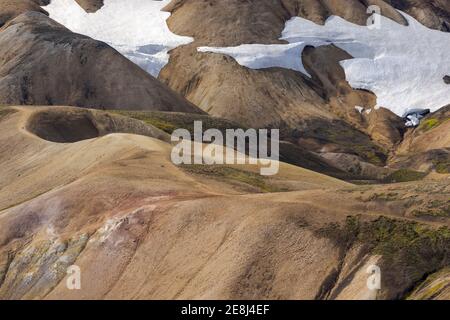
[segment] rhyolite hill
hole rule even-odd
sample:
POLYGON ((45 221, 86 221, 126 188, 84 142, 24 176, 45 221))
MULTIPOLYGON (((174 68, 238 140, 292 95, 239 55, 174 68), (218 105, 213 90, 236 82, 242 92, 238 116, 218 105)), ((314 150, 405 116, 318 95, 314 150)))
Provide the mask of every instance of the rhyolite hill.
MULTIPOLYGON (((307 47, 299 58, 310 76, 283 68, 254 70, 241 65, 230 56, 198 51, 199 47, 231 47, 243 44, 283 44, 279 39, 288 20, 298 16, 322 25, 330 15, 337 15, 349 22, 365 25, 367 5, 380 4, 383 15, 402 25, 405 21, 395 9, 403 10, 428 28, 448 32, 450 6, 444 1, 294 0, 268 1, 172 0, 164 9, 172 14, 166 20, 172 34, 194 39, 169 51, 170 58, 156 79, 106 43, 73 32, 46 15, 45 6, 50 1, 6 0, 0 2, 0 213, 0 299, 432 299, 449 299, 450 196, 450 106, 443 106, 425 118, 418 128, 405 128, 403 120, 386 108, 375 109, 377 95, 351 87, 339 62, 351 58, 349 53, 335 46, 307 47), (273 127, 282 129, 280 174, 272 177, 259 176, 259 166, 175 166, 170 160, 170 133, 177 128, 191 129, 194 120, 201 120, 207 128, 273 127), (381 292, 367 290, 367 266, 378 264, 383 272, 381 292), (66 268, 75 264, 82 269, 82 290, 66 290, 66 268), (354 106, 365 106, 363 113, 354 106)), ((76 0, 87 12, 98 13, 108 1, 76 0)))

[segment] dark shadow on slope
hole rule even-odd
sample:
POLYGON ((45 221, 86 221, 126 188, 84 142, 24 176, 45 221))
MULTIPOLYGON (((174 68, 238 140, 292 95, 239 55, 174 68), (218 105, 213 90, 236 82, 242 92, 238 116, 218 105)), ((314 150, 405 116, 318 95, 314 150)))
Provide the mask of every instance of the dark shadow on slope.
POLYGON ((69 114, 57 112, 43 111, 32 116, 28 125, 28 130, 45 140, 61 143, 70 143, 95 138, 99 136, 99 132, 95 126, 87 113, 79 113, 73 112, 69 114))
POLYGON ((28 121, 27 126, 28 131, 45 140, 60 143, 70 143, 95 138, 109 134, 116 133, 133 134, 145 136, 158 139, 167 142, 171 141, 169 135, 155 127, 138 120, 97 110, 77 108, 75 107, 46 107, 33 113, 28 121))

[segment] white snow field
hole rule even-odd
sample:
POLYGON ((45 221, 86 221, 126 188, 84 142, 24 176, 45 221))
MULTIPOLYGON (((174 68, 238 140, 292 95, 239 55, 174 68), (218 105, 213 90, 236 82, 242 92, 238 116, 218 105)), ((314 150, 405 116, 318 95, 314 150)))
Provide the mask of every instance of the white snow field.
POLYGON ((51 18, 73 31, 107 43, 145 70, 154 76, 158 76, 161 69, 168 63, 169 57, 168 51, 181 45, 193 42, 192 38, 175 35, 169 29, 166 22, 171 13, 160 11, 172 0, 105 0, 103 7, 94 13, 87 13, 73 0, 52 0, 50 4, 42 7, 49 13, 51 18))
POLYGON ((336 16, 330 17, 323 26, 302 18, 296 17, 287 22, 281 38, 289 43, 273 45, 245 44, 235 47, 218 48, 214 47, 200 47, 197 51, 225 54, 231 56, 241 65, 254 69, 277 67, 292 69, 309 76, 302 63, 301 54, 306 46, 318 46, 333 44, 349 53, 354 59, 342 61, 341 64, 345 71, 347 80, 353 88, 370 90, 377 95, 377 107, 384 106, 400 116, 409 108, 428 108, 434 111, 450 103, 450 85, 444 84, 443 77, 450 74, 450 34, 427 28, 403 12, 410 25, 404 26, 384 17, 380 17, 380 29, 356 25, 336 16))

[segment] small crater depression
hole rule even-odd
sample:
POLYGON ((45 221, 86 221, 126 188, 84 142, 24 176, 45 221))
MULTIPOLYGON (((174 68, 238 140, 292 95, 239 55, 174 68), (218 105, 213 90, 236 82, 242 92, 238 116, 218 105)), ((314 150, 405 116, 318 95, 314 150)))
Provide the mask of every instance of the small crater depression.
POLYGON ((27 129, 32 133, 45 140, 61 143, 70 143, 99 137, 99 132, 93 122, 90 114, 87 110, 73 111, 44 111, 38 112, 31 117, 27 125, 27 129))

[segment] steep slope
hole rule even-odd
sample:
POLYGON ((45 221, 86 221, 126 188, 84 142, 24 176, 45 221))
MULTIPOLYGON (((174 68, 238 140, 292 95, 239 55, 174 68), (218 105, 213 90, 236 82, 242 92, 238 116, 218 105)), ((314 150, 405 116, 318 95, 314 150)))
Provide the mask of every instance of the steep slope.
POLYGON ((450 31, 450 2, 443 0, 432 0, 428 1, 414 0, 384 0, 393 6, 398 9, 404 11, 413 16, 417 18, 420 22, 428 27, 448 32, 450 31))
POLYGON ((157 76, 164 65, 168 62, 170 50, 178 46, 192 42, 192 38, 179 36, 171 32, 167 26, 166 21, 171 14, 162 10, 171 0, 154 1, 136 0, 123 1, 119 0, 109 0, 100 8, 94 12, 82 9, 79 5, 72 0, 57 0, 44 7, 51 18, 67 27, 71 31, 82 34, 107 43, 152 75, 157 76))
MULTIPOLYGON (((43 122, 35 122, 37 116, 59 115, 67 111, 67 119, 77 119, 77 115, 90 114, 92 124, 101 125, 107 114, 62 107, 47 108, 21 107, 0 110, 0 140, 2 164, 0 171, 0 226, 5 232, 0 235, 0 297, 4 299, 119 298, 148 299, 225 299, 268 299, 400 298, 420 283, 424 275, 448 266, 448 215, 436 220, 413 213, 417 208, 443 202, 448 198, 448 181, 432 181, 394 186, 356 187, 316 173, 282 164, 279 179, 295 179, 299 191, 280 193, 247 193, 223 177, 216 176, 216 184, 202 173, 174 166, 169 159, 171 145, 151 137, 115 133, 100 137, 68 143, 57 143, 41 139, 26 129, 42 124, 41 131, 52 130, 43 122), (382 267, 385 281, 379 294, 358 289, 366 280, 352 275, 364 273, 365 265, 375 261, 382 267), (81 290, 68 290, 66 286, 66 269, 75 263, 81 270, 81 290), (391 218, 377 218, 381 213, 391 218)), ((113 131, 122 132, 138 126, 131 119, 113 131)), ((72 124, 65 127, 67 133, 77 129, 72 124)))
POLYGON ((386 107, 401 117, 410 108, 425 108, 435 111, 450 102, 448 86, 443 79, 450 73, 450 61, 447 54, 450 49, 450 34, 425 27, 412 17, 402 13, 407 21, 409 26, 404 26, 385 17, 376 15, 372 18, 376 24, 369 26, 359 26, 337 16, 330 17, 323 26, 299 17, 292 18, 287 22, 280 39, 289 43, 275 45, 247 44, 231 47, 198 47, 201 52, 224 54, 232 57, 241 65, 256 70, 276 67, 294 70, 310 77, 299 58, 306 47, 311 46, 315 48, 332 44, 339 48, 348 52, 350 56, 340 61, 340 66, 345 70, 345 78, 353 88, 369 90, 377 96, 376 107, 386 107))
MULTIPOLYGON (((418 5, 414 1, 392 2, 347 0, 344 5, 338 1, 285 0, 281 1, 231 1, 223 2, 210 0, 203 2, 185 0, 163 1, 156 4, 137 0, 133 2, 140 14, 135 20, 128 14, 118 16, 117 11, 127 11, 128 7, 115 0, 109 2, 93 15, 84 12, 72 2, 67 0, 58 4, 54 3, 47 7, 52 17, 82 33, 98 36, 118 48, 120 52, 150 72, 157 74, 168 56, 164 41, 183 36, 192 37, 193 42, 170 51, 170 63, 159 73, 159 78, 173 89, 211 115, 228 119, 248 127, 275 127, 281 129, 283 139, 308 152, 318 153, 327 162, 351 175, 357 173, 358 179, 380 179, 388 173, 383 167, 394 149, 402 139, 405 129, 401 119, 388 110, 374 108, 378 100, 387 99, 396 105, 390 105, 392 110, 403 110, 408 99, 395 92, 419 92, 416 81, 408 90, 408 84, 402 83, 381 82, 392 91, 379 97, 369 91, 353 89, 340 63, 353 57, 343 49, 334 46, 308 47, 302 52, 289 57, 291 64, 304 64, 305 74, 284 68, 250 69, 241 66, 230 56, 197 51, 202 46, 219 46, 227 47, 245 44, 282 44, 287 42, 279 39, 287 21, 291 18, 298 16, 322 25, 332 15, 340 16, 350 22, 365 25, 369 16, 367 9, 372 5, 380 6, 382 14, 388 18, 382 21, 383 25, 389 23, 401 31, 410 21, 395 9, 405 10, 429 27, 430 20, 424 22, 423 15, 430 10, 434 18, 442 22, 447 9, 445 5, 418 5), (148 28, 153 24, 144 23, 136 24, 144 15, 153 16, 157 22, 155 26, 167 39, 163 41, 148 28), (124 38, 117 31, 119 23, 129 36, 124 38), (169 4, 164 8, 172 14, 158 12, 162 4, 169 4), (238 17, 237 22, 230 23, 229 16, 238 17), (166 18, 170 29, 166 30, 166 18), (141 34, 149 35, 142 39, 141 34)), ((439 90, 428 90, 432 96, 441 98, 427 101, 435 107, 441 99, 446 100, 439 90)), ((441 90, 445 90, 445 84, 439 76, 436 81, 441 90)), ((398 74, 405 74, 406 79, 419 77, 393 71, 394 81, 398 74)), ((311 168, 302 158, 295 163, 311 168)), ((376 87, 380 83, 365 79, 376 87)), ((319 31, 320 26, 316 25, 314 30, 319 31)), ((178 41, 172 48, 183 43, 178 41)), ((359 76, 364 72, 353 72, 359 76)))
POLYGON ((134 110, 154 110, 200 112, 197 108, 162 84, 104 43, 71 32, 42 13, 27 12, 10 21, 0 30, 0 54, 3 58, 0 64, 0 104, 64 105, 114 109, 122 106, 134 110))
MULTIPOLYGON (((162 71, 159 78, 208 113, 256 127, 281 127, 284 138, 308 150, 322 154, 327 160, 340 159, 334 163, 337 167, 342 160, 357 155, 358 168, 367 164, 384 165, 389 155, 402 140, 405 128, 400 117, 383 108, 375 109, 377 98, 373 93, 363 90, 355 90, 348 83, 340 62, 352 58, 346 51, 332 46, 324 46, 316 48, 306 48, 300 59, 311 78, 283 67, 254 70, 241 66, 231 56, 197 51, 197 47, 230 47, 246 44, 282 44, 286 42, 279 39, 287 21, 292 17, 298 16, 322 25, 329 16, 338 15, 351 22, 365 25, 368 18, 367 9, 368 5, 379 5, 383 15, 402 25, 406 25, 407 21, 396 9, 404 10, 426 26, 438 29, 444 29, 449 10, 447 3, 424 3, 416 1, 344 1, 288 1, 211 1, 202 2, 185 0, 173 1, 165 8, 173 14, 168 20, 169 27, 175 34, 194 37, 194 43, 172 50, 169 64, 162 71), (348 137, 362 137, 350 146, 346 142, 356 140, 348 137), (231 22, 227 17, 239 17, 231 22), (316 128, 330 128, 324 131, 316 128)), ((340 168, 353 168, 352 161, 346 161, 340 168)))
MULTIPOLYGON (((225 3, 212 0, 209 4, 193 1, 173 1, 167 8, 172 14, 168 21, 170 29, 177 34, 193 36, 195 43, 172 50, 170 62, 161 72, 160 79, 210 114, 258 127, 270 126, 281 127, 285 138, 295 141, 296 132, 309 132, 316 126, 322 127, 337 123, 347 131, 358 135, 358 131, 364 131, 369 136, 374 132, 383 131, 373 128, 369 129, 370 118, 374 117, 386 119, 395 118, 383 111, 373 110, 370 115, 360 114, 354 106, 361 106, 371 109, 375 103, 375 97, 369 93, 353 89, 348 85, 338 61, 349 55, 336 48, 323 48, 309 50, 304 54, 303 61, 314 78, 310 79, 294 71, 277 68, 261 70, 252 70, 241 66, 228 56, 197 52, 197 46, 232 46, 247 43, 269 44, 283 42, 275 40, 279 38, 285 22, 292 16, 299 14, 318 22, 335 11, 325 11, 316 7, 317 1, 302 1, 303 6, 271 1, 256 2, 252 1, 245 2, 235 1, 225 3), (230 15, 239 17, 236 23, 230 23, 227 19, 230 15), (199 18, 200 23, 194 24, 190 22, 194 16, 199 18)), ((391 146, 397 142, 400 136, 396 128, 397 120, 388 126, 389 132, 380 145, 391 146)), ((315 151, 321 150, 324 144, 332 142, 332 136, 314 137, 315 151)), ((364 15, 362 9, 354 11, 355 17, 364 15)), ((342 6, 333 4, 337 11, 342 6)), ((376 132, 373 136, 378 138, 376 132)), ((346 148, 340 143, 342 149, 346 148)))
MULTIPOLYGON (((241 113, 241 118, 256 125, 266 125, 271 121, 276 124, 286 121, 291 127, 300 120, 314 116, 324 117, 327 112, 330 96, 336 97, 335 101, 344 114, 353 112, 353 118, 357 117, 354 107, 358 105, 371 108, 371 101, 354 99, 358 104, 349 106, 339 101, 348 94, 359 95, 359 93, 343 92, 333 88, 330 93, 329 86, 321 89, 321 83, 314 87, 307 79, 286 70, 277 70, 277 73, 251 70, 242 70, 229 59, 200 53, 194 53, 194 47, 205 46, 232 46, 248 43, 273 44, 284 42, 278 40, 284 27, 284 23, 292 16, 300 15, 315 22, 322 22, 331 14, 342 14, 348 20, 361 23, 367 21, 366 7, 358 1, 347 1, 348 5, 342 6, 341 2, 326 1, 318 3, 314 1, 281 1, 243 2, 235 1, 224 3, 210 1, 209 5, 194 1, 173 1, 166 9, 172 12, 172 16, 168 19, 170 29, 176 34, 193 36, 196 43, 176 50, 172 55, 171 63, 159 76, 173 88, 180 92, 205 110, 219 116, 224 116, 226 105, 234 106, 227 116, 231 119, 241 113), (252 115, 263 109, 267 116, 257 122, 252 115), (175 74, 174 69, 181 70, 177 62, 184 61, 185 72, 175 74), (238 23, 229 24, 227 16, 239 16, 238 23), (200 23, 193 24, 190 22, 194 16, 201 16, 200 23), (226 99, 219 88, 230 87, 226 99), (215 74, 217 79, 213 78, 210 74, 215 74), (284 79, 281 85, 279 79, 284 79), (186 65, 193 67, 186 69, 186 65), (346 8, 343 13, 341 8, 346 8)), ((335 62, 325 64, 339 71, 335 57, 343 53, 337 52, 328 54, 335 62)), ((389 13, 396 11, 391 8, 384 10, 389 13)), ((337 114, 333 112, 329 117, 337 114)))
POLYGON ((446 148, 450 146, 450 106, 446 106, 438 111, 427 116, 424 119, 419 127, 408 131, 402 143, 398 149, 398 153, 418 152, 422 152, 434 149, 446 148))
MULTIPOLYGON (((55 187, 71 182, 72 174, 81 174, 88 169, 93 170, 101 167, 103 161, 113 161, 117 158, 128 158, 126 149, 120 156, 121 141, 126 139, 125 135, 117 137, 119 145, 115 148, 113 143, 115 136, 107 136, 114 133, 126 133, 143 135, 161 140, 158 144, 163 146, 164 153, 163 158, 169 171, 175 167, 170 160, 171 145, 167 143, 169 139, 168 135, 150 125, 138 120, 98 111, 57 106, 59 107, 29 107, 25 109, 19 109, 3 108, 1 156, 5 169, 2 173, 1 191, 2 208, 22 202, 21 198, 39 194, 55 187), (20 175, 19 179, 14 178, 16 163, 24 161, 24 171, 20 175), (12 157, 11 152, 14 148, 14 144, 23 144, 27 147, 17 149, 12 157), (87 157, 88 160, 74 160, 78 157, 87 157), (97 157, 104 151, 108 153, 102 157, 97 157), (70 161, 58 161, 59 157, 70 161), (81 150, 92 150, 87 153, 81 150), (21 133, 16 136, 17 129, 21 133), (11 199, 4 203, 5 198, 11 199), (102 146, 96 146, 99 141, 102 146), (112 141, 110 145, 105 141, 112 141), (40 156, 35 154, 39 150, 40 156), (6 170, 9 165, 11 170, 6 170), (40 181, 38 186, 35 181, 40 181), (41 167, 40 171, 35 169, 41 167)), ((280 173, 283 178, 283 171, 287 170, 290 174, 284 175, 295 181, 296 171, 303 174, 303 180, 307 178, 307 184, 313 184, 318 188, 329 182, 330 186, 339 185, 346 186, 344 182, 300 168, 283 164, 280 173)), ((148 170, 158 169, 153 165, 149 164, 148 170)), ((133 138, 142 141, 143 137, 133 138)))
MULTIPOLYGON (((112 112, 140 120, 152 125, 170 134, 172 134, 176 129, 181 128, 187 129, 192 135, 194 132, 194 121, 201 121, 203 130, 214 129, 219 129, 225 137, 227 129, 242 129, 247 130, 248 128, 238 123, 221 118, 207 115, 195 114, 139 111, 126 111, 116 110, 112 112)), ((291 142, 287 141, 280 141, 279 150, 280 160, 284 162, 305 168, 317 172, 341 179, 348 180, 356 179, 361 176, 359 174, 351 173, 339 169, 334 165, 322 157, 291 142)), ((370 175, 372 178, 374 175, 370 175)))
MULTIPOLYGON (((175 94, 106 44, 72 32, 47 17, 29 1, 0 1, 0 13, 4 3, 22 4, 0 17, 6 22, 0 29, 0 104, 23 104, 0 109, 0 299, 423 299, 448 299, 450 244, 449 107, 427 116, 417 129, 405 129, 402 119, 386 109, 374 110, 375 94, 351 88, 339 63, 351 55, 335 46, 308 47, 300 58, 311 78, 295 71, 278 68, 255 70, 245 68, 228 56, 197 52, 197 46, 231 46, 243 43, 284 43, 278 39, 286 21, 297 14, 322 25, 330 15, 338 15, 354 23, 364 24, 368 16, 366 10, 371 3, 382 6, 383 14, 401 24, 407 23, 393 8, 407 11, 428 26, 445 30, 448 10, 447 1, 316 0, 204 0, 173 0, 166 9, 173 13, 168 24, 176 34, 196 37, 193 43, 172 50, 170 62, 159 76, 180 94, 175 94), (312 171, 281 162, 279 175, 268 177, 259 175, 260 165, 173 165, 169 133, 178 128, 192 129, 193 120, 202 120, 205 127, 223 130, 240 126, 282 128, 281 160, 308 168, 312 171), (368 267, 379 266, 383 275, 380 292, 367 287, 368 267), (81 270, 81 290, 69 290, 66 284, 68 267, 75 265, 81 270), (390 184, 357 186, 317 172, 351 179, 382 180, 390 184), (115 110, 107 111, 62 106, 58 104, 98 108, 115 110), (181 97, 197 103, 207 115, 181 97), (34 104, 53 104, 57 106, 38 106, 34 104)), ((76 0, 88 12, 98 11, 104 1, 76 0)), ((42 6, 48 1, 34 1, 42 6)))
POLYGON ((446 268, 429 276, 424 283, 423 283, 417 288, 414 291, 407 299, 414 300, 429 300, 433 299, 450 300, 450 288, 449 284, 450 280, 450 272, 449 268, 446 268))
POLYGON ((450 173, 450 106, 446 106, 438 111, 425 117, 419 127, 407 131, 402 142, 398 147, 394 155, 390 161, 391 167, 402 168, 410 168, 426 172, 433 170, 442 173, 450 173))
POLYGON ((30 11, 40 12, 46 14, 46 11, 40 7, 40 6, 49 4, 50 0, 2 0, 0 3, 0 28, 6 23, 11 20, 23 13, 30 11))

